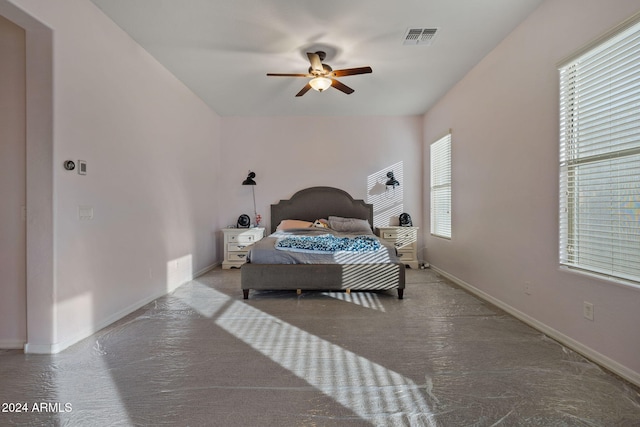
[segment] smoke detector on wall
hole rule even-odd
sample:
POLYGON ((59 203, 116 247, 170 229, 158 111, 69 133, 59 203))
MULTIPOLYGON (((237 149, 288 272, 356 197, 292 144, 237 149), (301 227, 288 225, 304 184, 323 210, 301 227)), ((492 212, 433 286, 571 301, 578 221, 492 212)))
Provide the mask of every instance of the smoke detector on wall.
POLYGON ((439 28, 408 28, 405 34, 403 41, 403 45, 430 45, 433 43, 439 28))

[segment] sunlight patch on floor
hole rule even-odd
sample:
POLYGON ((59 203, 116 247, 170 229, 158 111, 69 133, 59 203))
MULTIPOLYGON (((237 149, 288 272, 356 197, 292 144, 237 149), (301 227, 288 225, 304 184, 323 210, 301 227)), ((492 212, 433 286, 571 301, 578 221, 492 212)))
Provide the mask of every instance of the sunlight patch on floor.
MULTIPOLYGON (((401 375, 341 347, 298 328, 245 303, 234 301, 228 296, 194 280, 188 285, 176 290, 174 296, 204 316, 211 318, 217 317, 215 323, 312 386, 352 411, 360 417, 377 425, 395 425, 436 426, 432 414, 421 392, 424 387, 401 375)), ((369 293, 359 293, 327 292, 326 295, 375 309, 383 309, 377 295, 369 293)))
POLYGON ((235 336, 356 414, 360 417, 378 426, 391 425, 436 426, 433 416, 420 390, 425 386, 420 386, 399 374, 354 353, 320 338, 246 304, 236 301, 217 318, 216 324, 235 336))
POLYGON ((208 318, 212 318, 230 299, 230 297, 196 281, 179 287, 172 295, 195 310, 202 315, 208 318))
POLYGON ((345 292, 322 292, 322 295, 328 296, 328 297, 355 304, 359 305, 363 307, 385 312, 386 311, 377 294, 369 292, 353 292, 349 293, 345 292))

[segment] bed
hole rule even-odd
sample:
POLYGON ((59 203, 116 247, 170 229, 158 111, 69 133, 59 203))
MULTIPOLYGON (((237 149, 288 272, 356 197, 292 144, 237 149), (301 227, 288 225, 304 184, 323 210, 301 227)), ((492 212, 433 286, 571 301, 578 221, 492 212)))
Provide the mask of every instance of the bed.
POLYGON ((394 247, 376 237, 373 233, 373 206, 361 200, 355 200, 345 191, 331 187, 312 187, 297 192, 290 199, 271 205, 271 228, 268 236, 254 244, 248 254, 248 262, 241 267, 241 283, 244 299, 248 299, 250 290, 296 290, 299 294, 304 290, 323 290, 330 291, 373 290, 378 291, 396 289, 399 300, 403 298, 405 283, 405 266, 399 260, 394 247), (347 253, 341 251, 339 255, 320 255, 315 252, 300 260, 295 252, 299 251, 277 250, 274 246, 285 237, 317 234, 342 236, 344 232, 348 237, 363 236, 368 240, 371 235, 380 246, 375 253, 347 253), (333 228, 320 230, 310 226, 288 228, 281 230, 276 229, 284 222, 302 221, 312 223, 319 219, 330 219, 346 224, 347 229, 333 233, 333 228), (367 224, 367 232, 362 227, 362 222, 367 224), (348 228, 355 223, 357 230, 348 228))

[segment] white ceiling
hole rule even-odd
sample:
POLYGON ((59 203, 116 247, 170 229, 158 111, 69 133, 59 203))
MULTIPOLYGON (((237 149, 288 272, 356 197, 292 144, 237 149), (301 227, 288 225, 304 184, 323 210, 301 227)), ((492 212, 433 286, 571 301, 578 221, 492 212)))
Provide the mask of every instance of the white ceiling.
POLYGON ((222 116, 323 115, 418 115, 424 113, 543 1, 539 0, 287 0, 91 0, 169 70, 222 116), (325 62, 335 69, 372 66, 373 74, 342 77, 340 81, 354 89, 355 93, 348 95, 332 88, 322 93, 310 91, 300 98, 294 96, 307 82, 306 78, 267 77, 266 73, 306 73, 309 66, 305 51, 327 50, 325 62), (439 28, 432 45, 402 45, 407 28, 439 28))

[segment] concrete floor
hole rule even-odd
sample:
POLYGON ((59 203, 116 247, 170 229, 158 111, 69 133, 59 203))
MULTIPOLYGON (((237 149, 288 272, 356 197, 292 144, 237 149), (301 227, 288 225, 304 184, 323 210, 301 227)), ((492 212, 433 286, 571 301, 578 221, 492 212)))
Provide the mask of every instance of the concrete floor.
POLYGON ((50 356, 25 355, 17 351, 0 351, 0 425, 49 426, 279 426, 640 426, 640 395, 637 389, 494 307, 478 299, 429 270, 408 270, 405 300, 398 300, 395 292, 322 293, 318 292, 252 292, 249 300, 242 300, 239 271, 215 269, 59 354, 50 356))

